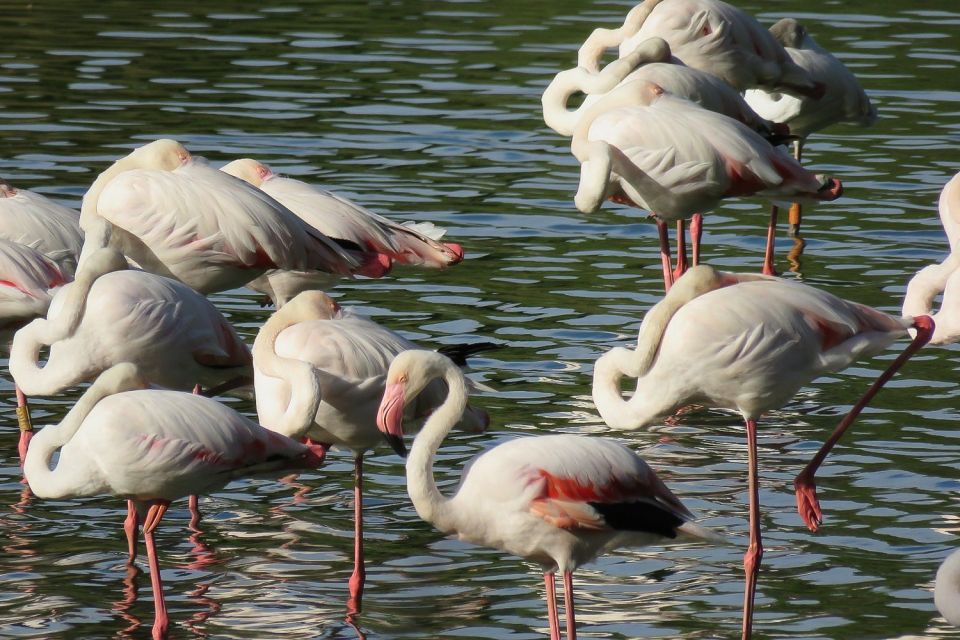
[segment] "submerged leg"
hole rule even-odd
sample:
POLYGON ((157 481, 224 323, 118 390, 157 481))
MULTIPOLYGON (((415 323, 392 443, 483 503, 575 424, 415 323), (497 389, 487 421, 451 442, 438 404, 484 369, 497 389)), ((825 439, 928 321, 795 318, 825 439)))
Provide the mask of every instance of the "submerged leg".
POLYGON ((560 640, 559 622, 557 609, 555 587, 555 573, 551 571, 544 574, 545 587, 547 602, 548 619, 550 631, 550 640, 560 640))
POLYGON ((21 465, 22 467, 27 453, 30 440, 33 435, 33 428, 27 398, 18 386, 15 386, 15 390, 17 403, 16 413, 20 432, 20 436, 18 446, 18 451, 21 465))
POLYGON ((147 549, 155 609, 155 620, 152 631, 152 640, 161 640, 167 638, 169 634, 169 622, 164 599, 158 559, 153 533, 169 505, 169 501, 163 500, 155 500, 150 505, 143 526, 143 532, 147 549))
POLYGON ((137 555, 137 536, 139 523, 139 519, 135 504, 132 500, 127 500, 128 509, 128 513, 123 525, 128 544, 128 564, 133 564, 137 555))
MULTIPOLYGON (((802 219, 802 211, 800 202, 793 202, 789 210, 788 225, 788 236, 795 237, 799 232, 802 219)), ((794 157, 798 163, 801 161, 802 149, 802 141, 798 139, 794 141, 794 157)))
POLYGON ((777 275, 774 265, 775 242, 776 230, 779 212, 777 205, 772 205, 770 213, 764 259, 762 270, 763 275, 777 275))
POLYGON ((573 589, 572 580, 572 571, 565 571, 563 574, 564 587, 565 609, 567 636, 567 640, 576 640, 576 623, 574 609, 573 589))
POLYGON ((677 256, 676 267, 672 273, 674 282, 684 274, 688 267, 686 251, 685 234, 685 220, 679 219, 676 224, 677 236, 676 244, 677 246, 677 256))
POLYGON ((930 340, 934 329, 934 322, 927 316, 918 316, 913 319, 917 334, 908 346, 886 370, 880 375, 841 421, 813 458, 794 480, 798 512, 809 529, 814 532, 822 522, 822 512, 816 493, 815 474, 829 452, 866 405, 905 362, 930 340))
POLYGON ((748 442, 748 489, 750 538, 748 548, 744 556, 745 585, 742 627, 742 640, 747 640, 751 637, 754 603, 758 575, 763 554, 760 521, 758 471, 757 452, 757 425, 755 420, 749 418, 746 422, 748 442))
POLYGON ((691 217, 690 226, 690 230, 692 254, 691 266, 698 266, 700 258, 700 251, 703 228, 703 215, 700 213, 696 213, 691 217))
POLYGON ((363 546, 363 515, 362 510, 363 502, 362 498, 363 478, 363 454, 359 453, 355 458, 354 490, 355 510, 354 518, 355 522, 354 551, 354 570, 349 582, 348 614, 355 614, 361 612, 362 598, 365 580, 365 572, 363 546))
POLYGON ((672 262, 670 252, 668 234, 666 222, 657 218, 656 223, 658 230, 665 292, 669 290, 673 283, 672 262))

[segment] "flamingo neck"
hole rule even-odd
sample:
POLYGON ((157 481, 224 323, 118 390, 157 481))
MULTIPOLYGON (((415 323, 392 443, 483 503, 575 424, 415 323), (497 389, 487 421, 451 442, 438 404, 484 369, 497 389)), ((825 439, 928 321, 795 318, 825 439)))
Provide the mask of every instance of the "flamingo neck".
POLYGON ((447 384, 448 392, 446 399, 430 416, 415 439, 406 463, 408 493, 419 516, 423 519, 433 524, 442 531, 449 532, 455 529, 454 516, 450 508, 450 500, 441 493, 436 484, 433 472, 434 457, 442 441, 462 416, 466 408, 468 393, 463 375, 453 363, 448 362, 444 366, 442 376, 447 384))
POLYGON ((937 573, 934 592, 934 599, 936 607, 947 621, 954 626, 960 627, 960 550, 952 553, 943 563, 937 573))
POLYGON ((952 254, 940 264, 929 265, 923 268, 909 281, 901 312, 905 316, 930 315, 935 323, 935 330, 929 344, 938 345, 948 344, 960 340, 960 255, 952 254), (936 295, 943 293, 939 312, 932 313, 936 295))
POLYGON ((607 425, 615 429, 638 429, 655 422, 658 418, 671 413, 678 407, 669 394, 656 389, 650 378, 646 377, 639 367, 644 359, 640 353, 621 347, 615 347, 598 359, 594 365, 593 382, 593 399, 599 413, 607 425), (625 400, 621 388, 621 381, 624 376, 638 378, 636 391, 629 400, 625 400))
POLYGON ((129 155, 117 160, 97 177, 83 197, 80 216, 80 227, 89 234, 99 216, 97 209, 100 195, 104 189, 114 177, 125 171, 138 168, 138 162, 129 155))
POLYGON ((276 340, 283 330, 305 319, 299 316, 297 305, 286 305, 269 319, 259 331, 254 343, 252 354, 255 366, 262 374, 282 380, 290 390, 290 399, 282 416, 274 424, 264 424, 265 427, 297 440, 305 436, 314 423, 322 397, 321 388, 318 374, 310 363, 298 359, 279 356, 276 352, 276 340))

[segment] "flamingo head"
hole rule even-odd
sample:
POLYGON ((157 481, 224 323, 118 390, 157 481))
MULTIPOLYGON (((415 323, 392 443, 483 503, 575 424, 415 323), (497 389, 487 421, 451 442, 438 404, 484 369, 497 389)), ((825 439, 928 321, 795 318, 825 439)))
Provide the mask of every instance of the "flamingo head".
POLYGON ((159 139, 135 149, 128 157, 139 167, 143 168, 173 171, 189 161, 192 157, 189 151, 179 142, 169 139, 159 139))
POLYGON ((384 394, 377 413, 377 426, 397 455, 406 456, 406 448, 403 441, 403 429, 402 424, 405 408, 423 389, 430 381, 443 374, 448 367, 454 366, 446 356, 433 351, 415 349, 401 352, 394 358, 386 377, 384 394))
POLYGON ((220 169, 222 171, 245 181, 254 186, 259 188, 264 182, 275 175, 268 166, 255 160, 248 158, 243 158, 232 161, 220 169))
POLYGON ((307 320, 328 320, 337 317, 341 310, 341 306, 332 298, 324 292, 315 290, 308 290, 300 293, 281 308, 284 314, 296 316, 297 322, 307 320))
POLYGON ((803 44, 807 34, 806 28, 800 22, 793 18, 784 18, 779 21, 770 27, 769 31, 782 46, 796 49, 803 48, 803 44))

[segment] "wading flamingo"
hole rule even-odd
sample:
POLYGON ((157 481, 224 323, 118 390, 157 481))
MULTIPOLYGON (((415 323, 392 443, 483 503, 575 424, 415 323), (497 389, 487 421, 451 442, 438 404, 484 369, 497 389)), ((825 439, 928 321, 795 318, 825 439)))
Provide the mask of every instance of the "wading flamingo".
POLYGON ((398 454, 405 456, 403 418, 405 408, 429 382, 442 378, 450 391, 444 403, 433 412, 415 439, 406 466, 408 492, 419 516, 444 533, 456 533, 459 538, 476 544, 494 547, 541 564, 544 571, 551 639, 560 639, 555 590, 555 572, 563 574, 567 639, 575 640, 576 634, 571 575, 577 567, 614 548, 696 539, 720 541, 724 538, 692 522, 693 516, 639 456, 614 440, 571 435, 554 435, 514 439, 484 452, 465 467, 457 493, 449 499, 440 492, 433 477, 433 461, 440 444, 463 413, 468 399, 464 376, 456 365, 440 353, 412 349, 396 356, 388 371, 384 395, 377 414, 377 425, 398 454))
MULTIPOLYGON (((846 122, 863 126, 873 125, 877 118, 877 112, 854 74, 839 60, 815 41, 804 26, 795 19, 785 18, 770 27, 770 32, 784 47, 791 59, 825 89, 823 95, 817 99, 755 89, 747 90, 743 97, 756 112, 769 120, 787 125, 792 135, 799 136, 794 143, 794 157, 800 161, 803 143, 809 135, 836 123, 846 122)), ((789 233, 794 236, 798 232, 801 214, 799 203, 791 207, 789 233)))
MULTIPOLYGON (((39 318, 17 331, 12 342, 9 366, 29 421, 26 396, 58 394, 75 385, 92 380, 103 371, 116 364, 127 362, 137 365, 141 375, 152 383, 175 390, 189 390, 199 383, 217 392, 252 381, 252 360, 248 348, 211 302, 183 283, 146 272, 127 270, 127 263, 119 251, 104 247, 85 261, 74 282, 61 287, 54 297, 46 318, 39 318), (45 364, 40 365, 40 351, 49 346, 45 364)), ((132 561, 135 554, 136 511, 130 506, 126 526, 132 561)), ((28 446, 30 431, 24 431, 22 447, 28 446)), ((195 501, 190 502, 195 514, 195 501)))
MULTIPOLYGON (((399 224, 376 214, 344 198, 301 181, 277 175, 265 165, 252 159, 246 158, 233 161, 220 169, 260 189, 289 209, 308 225, 332 239, 360 247, 364 253, 364 263, 380 262, 388 270, 395 264, 424 266, 441 269, 459 263, 463 258, 463 250, 458 244, 437 242, 446 231, 429 223, 399 224)), ((326 289, 335 284, 336 276, 317 272, 271 270, 247 285, 251 288, 267 294, 278 308, 302 291, 326 289)))
MULTIPOLYGON (((751 195, 782 199, 834 200, 843 193, 839 180, 817 176, 808 171, 781 149, 776 148, 742 123, 705 109, 685 99, 668 94, 657 84, 638 79, 619 86, 587 110, 578 123, 571 145, 572 152, 581 163, 581 177, 574 203, 581 212, 590 213, 598 209, 606 198, 647 209, 656 216, 660 236, 665 288, 669 289, 673 279, 666 233, 666 221, 680 219, 715 208, 723 198, 751 195)), ((772 275, 772 233, 769 229, 763 272, 772 275)))
POLYGON ((606 48, 619 46, 621 57, 628 55, 639 44, 653 36, 662 38, 669 44, 673 54, 687 65, 718 76, 739 91, 754 87, 759 87, 817 97, 824 89, 814 81, 805 70, 793 62, 779 42, 752 16, 720 0, 646 0, 629 11, 623 25, 616 29, 595 29, 579 50, 579 66, 595 72, 606 48))
POLYGON ((83 234, 79 225, 79 213, 55 202, 38 193, 14 187, 4 180, 0 180, 0 237, 35 249, 58 264, 62 273, 69 278, 73 277, 83 244, 83 234))
POLYGON ((235 478, 259 475, 279 475, 288 470, 317 468, 323 458, 316 450, 260 426, 214 400, 184 392, 142 389, 146 383, 131 364, 122 364, 105 371, 82 396, 60 424, 47 426, 34 437, 23 468, 31 490, 39 497, 52 499, 105 495, 113 495, 132 499, 145 519, 143 529, 148 555, 155 608, 153 639, 167 638, 169 627, 153 533, 171 501, 195 493, 215 491, 235 478), (59 449, 57 465, 50 467, 51 457, 59 449))
POLYGON ((935 605, 943 617, 952 625, 960 628, 960 550, 956 550, 946 558, 938 570, 936 577, 934 595, 935 605))
MULTIPOLYGON (((348 449, 354 454, 355 542, 355 567, 350 582, 349 610, 354 613, 360 611, 365 574, 363 553, 362 500, 363 454, 383 441, 376 427, 376 411, 383 393, 385 377, 391 361, 397 353, 410 349, 419 349, 417 345, 367 319, 343 309, 327 295, 318 291, 305 291, 275 312, 259 331, 253 347, 256 399, 259 422, 264 426, 294 437, 290 430, 301 428, 297 423, 283 423, 283 417, 288 409, 292 388, 285 372, 294 363, 311 366, 319 380, 322 399, 306 433, 311 440, 326 448, 332 445, 348 449)), ((446 394, 446 386, 440 381, 435 381, 422 392, 407 417, 411 422, 427 415, 441 404, 446 394)), ((461 429, 480 433, 490 421, 485 411, 468 407, 461 422, 461 429)), ((465 345, 461 358, 471 352, 471 345, 465 345)))
POLYGON ((100 174, 83 198, 80 222, 86 234, 81 261, 98 248, 111 245, 139 264, 144 270, 180 280, 203 294, 243 286, 269 269, 322 270, 343 274, 382 275, 383 267, 379 264, 361 265, 351 252, 309 226, 274 199, 245 182, 208 166, 202 158, 195 158, 177 141, 161 139, 138 148, 100 174))
POLYGON ((764 412, 785 405, 803 385, 822 375, 844 369, 856 361, 877 354, 914 326, 919 334, 861 398, 795 480, 798 512, 813 532, 823 520, 813 477, 829 451, 876 392, 930 337, 934 323, 926 316, 899 319, 871 308, 845 300, 802 284, 764 276, 726 273, 702 265, 689 270, 643 320, 636 350, 615 347, 596 361, 593 377, 593 399, 604 421, 614 429, 639 429, 694 403, 738 410, 746 422, 748 453, 750 544, 744 558, 746 578, 743 638, 750 637, 757 576, 762 556, 757 461, 757 421, 764 412), (632 399, 624 401, 620 384, 623 376, 638 378, 632 399))

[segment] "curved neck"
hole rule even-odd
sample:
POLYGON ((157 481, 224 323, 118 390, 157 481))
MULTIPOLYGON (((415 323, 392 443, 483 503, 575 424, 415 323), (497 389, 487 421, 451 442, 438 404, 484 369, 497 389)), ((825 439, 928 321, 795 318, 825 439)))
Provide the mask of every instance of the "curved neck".
POLYGON ((87 416, 100 400, 120 390, 104 383, 101 376, 82 396, 59 424, 46 426, 32 438, 23 466, 23 471, 32 492, 42 498, 59 498, 83 493, 83 482, 95 487, 97 479, 86 474, 80 477, 69 468, 61 469, 59 464, 51 470, 49 465, 54 452, 71 440, 87 416))
POLYGON ((406 463, 408 493, 420 517, 446 532, 453 530, 452 514, 449 509, 449 500, 439 490, 434 479, 433 468, 434 456, 443 440, 463 414, 467 404, 468 392, 463 374, 452 362, 448 362, 442 374, 448 388, 448 394, 443 403, 432 413, 415 439, 406 463))
POLYGON ((587 69, 595 71, 599 68, 599 63, 606 49, 618 46, 626 40, 637 33, 651 12, 663 0, 645 0, 628 11, 622 26, 616 29, 607 29, 599 28, 594 30, 578 51, 578 65, 587 69))
POLYGON ((87 379, 97 369, 89 362, 66 361, 62 362, 49 362, 41 368, 39 361, 41 348, 73 336, 84 315, 90 291, 95 281, 103 275, 126 268, 126 262, 119 253, 111 249, 105 249, 91 257, 88 263, 77 272, 75 281, 61 289, 57 295, 56 314, 48 314, 48 318, 38 318, 15 333, 11 348, 9 366, 17 385, 27 394, 52 395, 87 379))
POLYGON ((960 317, 960 298, 960 256, 952 253, 943 263, 930 265, 922 269, 909 281, 901 310, 902 315, 907 316, 930 315, 935 323, 935 330, 929 344, 947 344, 960 340, 960 327, 958 323, 960 317), (932 313, 935 297, 943 292, 940 308, 937 313, 932 313))
POLYGON ((637 429, 653 423, 657 418, 669 414, 676 408, 668 395, 644 384, 643 374, 638 367, 640 360, 634 351, 621 347, 615 347, 598 359, 594 364, 592 395, 597 409, 606 424, 615 429, 637 429), (629 400, 624 400, 620 382, 624 376, 638 379, 637 390, 629 400))
POLYGON ((281 332, 301 320, 294 311, 297 307, 288 305, 277 311, 262 327, 255 338, 252 354, 255 366, 261 373, 284 381, 290 389, 290 399, 279 421, 266 427, 296 440, 305 436, 314 422, 322 397, 318 374, 310 363, 298 359, 279 356, 276 352, 276 340, 281 332))
POLYGON ((137 162, 128 155, 117 160, 97 177, 83 197, 80 216, 80 226, 85 232, 89 232, 98 217, 97 208, 100 194, 110 181, 119 174, 125 171, 137 168, 137 162))

